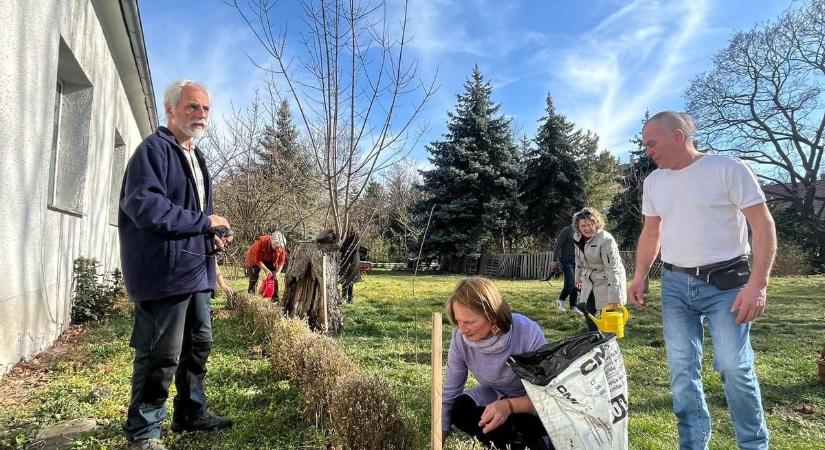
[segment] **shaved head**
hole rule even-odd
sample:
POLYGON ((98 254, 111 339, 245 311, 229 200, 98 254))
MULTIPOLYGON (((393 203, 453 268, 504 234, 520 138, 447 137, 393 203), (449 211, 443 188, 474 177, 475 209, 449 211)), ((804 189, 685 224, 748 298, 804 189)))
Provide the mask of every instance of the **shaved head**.
POLYGON ((642 129, 642 140, 646 153, 657 165, 661 169, 679 169, 687 166, 700 157, 701 153, 696 150, 692 137, 696 130, 693 120, 688 114, 671 111, 663 111, 654 115, 647 121, 642 129))
POLYGON ((667 110, 658 113, 652 116, 645 124, 645 126, 655 121, 664 131, 669 132, 677 129, 682 131, 686 138, 690 139, 695 133, 696 129, 692 118, 687 113, 683 113, 667 110))

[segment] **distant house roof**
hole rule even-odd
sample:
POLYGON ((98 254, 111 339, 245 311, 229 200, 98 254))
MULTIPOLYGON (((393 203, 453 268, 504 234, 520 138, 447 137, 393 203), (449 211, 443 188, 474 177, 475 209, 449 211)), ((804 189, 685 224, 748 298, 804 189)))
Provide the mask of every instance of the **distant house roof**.
POLYGON ((158 125, 157 109, 145 45, 143 32, 137 0, 92 0, 91 2, 98 16, 134 116, 142 136, 150 135, 158 125))
MULTIPOLYGON (((762 188, 765 194, 767 203, 775 207, 780 206, 789 207, 791 203, 788 198, 793 195, 793 187, 791 183, 784 183, 782 184, 775 184, 763 185, 762 188)), ((825 199, 825 180, 821 179, 815 183, 815 190, 814 211, 819 211, 825 199)), ((800 199, 804 197, 805 193, 802 184, 797 184, 796 195, 800 199)))

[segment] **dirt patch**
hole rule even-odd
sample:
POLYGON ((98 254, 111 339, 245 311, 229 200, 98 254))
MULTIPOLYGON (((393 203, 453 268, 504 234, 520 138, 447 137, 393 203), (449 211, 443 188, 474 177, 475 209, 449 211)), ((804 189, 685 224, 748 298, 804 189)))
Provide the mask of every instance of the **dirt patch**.
POLYGON ((782 416, 791 421, 796 423, 801 426, 805 427, 809 427, 813 426, 812 421, 817 421, 818 417, 825 415, 822 411, 818 411, 814 405, 802 402, 774 406, 768 409, 769 413, 782 416))
POLYGON ((33 392, 38 388, 47 384, 49 380, 50 369, 55 362, 74 358, 78 356, 79 351, 77 343, 81 336, 86 332, 87 328, 85 324, 71 326, 57 339, 51 347, 26 361, 22 361, 15 365, 8 373, 4 375, 0 384, 0 405, 8 407, 29 401, 33 392))

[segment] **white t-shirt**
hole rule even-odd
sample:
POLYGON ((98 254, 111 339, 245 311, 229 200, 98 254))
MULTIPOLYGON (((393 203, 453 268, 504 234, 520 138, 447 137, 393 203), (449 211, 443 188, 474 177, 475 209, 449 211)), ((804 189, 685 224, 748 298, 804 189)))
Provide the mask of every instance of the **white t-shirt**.
POLYGON ((748 240, 746 219, 740 210, 764 202, 765 196, 752 171, 740 159, 719 155, 705 155, 684 169, 677 170, 657 169, 644 180, 642 213, 646 216, 658 216, 662 220, 660 237, 662 258, 664 262, 684 267, 695 267, 727 260, 751 252, 748 240))

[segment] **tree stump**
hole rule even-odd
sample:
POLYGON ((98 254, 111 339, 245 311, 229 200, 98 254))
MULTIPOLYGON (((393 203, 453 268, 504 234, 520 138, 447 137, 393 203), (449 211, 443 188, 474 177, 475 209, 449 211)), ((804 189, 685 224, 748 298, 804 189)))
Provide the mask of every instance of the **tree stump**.
POLYGON ((320 243, 313 241, 299 241, 297 247, 290 252, 285 275, 285 290, 283 298, 283 308, 286 314, 292 317, 306 318, 311 328, 318 331, 327 331, 333 333, 339 333, 343 326, 343 319, 339 305, 339 295, 337 287, 338 271, 337 253, 338 247, 333 243, 320 243), (324 312, 324 306, 323 285, 324 273, 326 273, 326 316, 324 312), (326 256, 326 271, 323 266, 324 256, 326 256))

